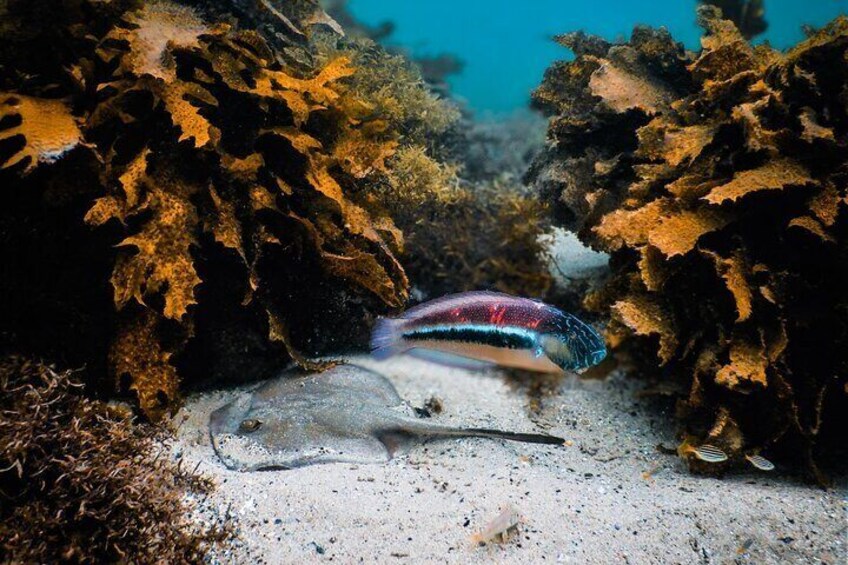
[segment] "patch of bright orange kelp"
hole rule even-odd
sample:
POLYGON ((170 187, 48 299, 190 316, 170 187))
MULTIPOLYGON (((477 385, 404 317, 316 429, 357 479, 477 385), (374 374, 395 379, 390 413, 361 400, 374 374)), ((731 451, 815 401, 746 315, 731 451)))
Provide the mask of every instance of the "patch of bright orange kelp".
POLYGON ((419 78, 369 75, 379 83, 362 87, 355 59, 364 56, 354 47, 340 49, 337 27, 311 2, 231 2, 262 24, 262 33, 208 20, 199 9, 171 2, 40 1, 0 3, 9 34, 0 49, 1 92, 0 146, 4 195, 9 204, 0 220, 3 255, 16 274, 4 282, 4 334, 16 348, 50 356, 68 364, 86 364, 95 374, 106 358, 109 372, 125 391, 135 395, 144 412, 155 420, 177 405, 180 377, 209 378, 220 373, 254 375, 281 363, 280 348, 307 367, 304 354, 355 341, 373 315, 404 305, 409 282, 397 258, 405 242, 374 188, 391 184, 396 153, 420 150, 429 161, 423 139, 437 137, 452 119, 450 110, 426 93, 419 78), (430 112, 420 112, 392 96, 403 86, 430 112), (324 35, 321 50, 306 35, 324 35))
POLYGON ((613 277, 603 290, 586 298, 588 308, 612 313, 606 336, 613 348, 632 351, 647 375, 679 384, 685 398, 677 406, 685 427, 684 444, 712 443, 730 454, 728 463, 711 466, 714 472, 761 450, 771 454, 798 455, 818 480, 824 480, 817 465, 821 436, 843 443, 848 394, 848 209, 848 19, 840 17, 785 54, 764 46, 753 47, 717 9, 703 6, 698 13, 705 32, 700 53, 688 53, 663 30, 636 28, 628 43, 613 44, 577 33, 557 38, 576 53, 575 61, 554 64, 534 96, 535 104, 554 115, 548 128, 552 144, 529 173, 544 196, 555 204, 557 219, 592 247, 610 252, 613 277))

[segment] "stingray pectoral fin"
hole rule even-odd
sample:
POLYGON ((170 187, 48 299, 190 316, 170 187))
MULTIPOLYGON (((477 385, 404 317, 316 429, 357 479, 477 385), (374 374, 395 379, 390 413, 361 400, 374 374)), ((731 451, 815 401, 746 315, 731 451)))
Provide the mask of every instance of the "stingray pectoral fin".
POLYGON ((298 456, 281 462, 286 468, 296 468, 314 464, 335 463, 370 464, 387 462, 392 458, 393 454, 383 443, 380 438, 369 436, 354 437, 328 437, 319 445, 311 446, 298 456))
POLYGON ((422 347, 415 347, 408 350, 407 354, 416 358, 445 366, 475 371, 485 370, 495 367, 495 363, 464 356, 457 353, 444 351, 422 347))

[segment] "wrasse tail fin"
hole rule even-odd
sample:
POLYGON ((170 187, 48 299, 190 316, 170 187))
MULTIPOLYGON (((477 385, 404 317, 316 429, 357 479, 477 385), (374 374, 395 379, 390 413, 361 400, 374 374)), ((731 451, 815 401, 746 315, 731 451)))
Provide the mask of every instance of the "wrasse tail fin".
POLYGON ((375 359, 382 360, 404 352, 408 348, 403 345, 399 335, 399 327, 404 321, 390 318, 379 318, 373 328, 370 342, 371 354, 375 359))

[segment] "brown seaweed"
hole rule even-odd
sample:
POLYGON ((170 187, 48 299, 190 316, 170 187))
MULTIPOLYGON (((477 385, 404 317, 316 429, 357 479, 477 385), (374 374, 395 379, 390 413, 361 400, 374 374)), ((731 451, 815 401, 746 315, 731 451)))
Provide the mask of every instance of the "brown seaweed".
POLYGON ((95 372, 106 363, 116 384, 136 397, 145 413, 155 419, 176 407, 182 378, 215 369, 209 357, 252 348, 258 371, 283 364, 288 356, 308 366, 307 355, 360 338, 373 315, 400 307, 407 298, 409 281, 399 260, 404 240, 376 189, 393 182, 394 155, 420 147, 453 118, 444 105, 427 93, 420 80, 392 76, 390 64, 370 47, 345 42, 314 1, 287 3, 283 14, 266 1, 265 10, 253 11, 233 1, 234 16, 250 11, 236 26, 214 21, 198 7, 162 0, 140 3, 85 2, 72 8, 58 1, 4 4, 13 33, 0 51, 4 91, 0 97, 0 173, 11 186, 3 220, 9 243, 2 248, 11 263, 37 263, 24 255, 49 253, 37 270, 62 261, 70 287, 88 284, 92 297, 84 301, 42 280, 30 291, 24 281, 39 276, 27 266, 3 285, 22 296, 18 303, 3 304, 16 347, 89 366, 95 372), (57 251, 42 249, 53 231, 70 233, 60 243, 96 260, 97 270, 87 272, 57 251), (40 343, 56 307, 74 311, 58 342, 40 343), (248 27, 259 16, 283 30, 272 38, 248 27), (57 42, 61 60, 37 57, 47 36, 57 42), (38 242, 16 233, 29 222, 37 224, 38 242), (224 352, 213 346, 232 337, 243 341, 224 352), (30 317, 26 311, 35 299, 47 310, 30 317), (92 231, 85 242, 79 236, 83 219, 92 231), (103 292, 111 292, 113 307, 106 306, 103 292), (14 248, 13 240, 32 248, 14 248), (51 298, 33 296, 44 290, 51 298))
POLYGON ((691 444, 707 442, 725 450, 735 462, 753 450, 791 448, 817 474, 815 450, 821 435, 838 435, 848 391, 846 376, 848 249, 846 235, 846 156, 848 152, 848 20, 841 17, 786 53, 750 45, 732 22, 722 19, 715 8, 701 8, 700 16, 705 32, 700 53, 688 53, 665 32, 637 27, 628 43, 614 44, 575 33, 559 39, 577 55, 574 61, 552 65, 534 96, 536 105, 553 114, 549 131, 552 144, 529 175, 554 207, 559 223, 578 232, 583 242, 612 254, 613 277, 604 290, 587 298, 587 306, 612 313, 607 339, 620 349, 627 345, 648 373, 681 380, 691 391, 678 407, 691 444))
POLYGON ((493 289, 522 296, 545 297, 552 290, 553 279, 548 267, 548 251, 542 239, 550 227, 545 206, 511 179, 505 178, 469 182, 462 179, 456 167, 435 162, 420 150, 398 151, 392 173, 394 180, 380 196, 396 212, 395 219, 406 235, 406 251, 402 260, 421 299, 470 290, 493 289))
POLYGON ((766 31, 768 25, 765 19, 765 11, 764 0, 699 0, 702 4, 715 6, 720 9, 724 18, 733 22, 745 38, 749 39, 766 31))
POLYGON ((117 408, 83 397, 83 385, 71 372, 56 372, 51 366, 10 356, 0 362, 0 486, 4 502, 0 507, 0 555, 5 562, 21 563, 116 562, 120 561, 185 563, 200 562, 211 546, 233 535, 225 524, 199 526, 186 519, 186 512, 195 510, 211 488, 211 482, 183 469, 169 457, 162 456, 164 430, 134 423, 117 408), (186 490, 193 492, 195 503, 185 499, 186 490))

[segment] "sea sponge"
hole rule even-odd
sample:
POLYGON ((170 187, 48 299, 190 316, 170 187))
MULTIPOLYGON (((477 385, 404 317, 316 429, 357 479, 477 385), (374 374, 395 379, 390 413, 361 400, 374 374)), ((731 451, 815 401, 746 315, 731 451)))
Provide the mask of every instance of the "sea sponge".
POLYGON ((5 502, 0 507, 0 554, 6 562, 114 562, 118 561, 190 563, 202 561, 205 553, 216 543, 223 541, 233 534, 225 523, 205 527, 185 519, 186 513, 197 508, 211 488, 210 482, 183 469, 162 453, 164 430, 131 422, 117 407, 84 398, 82 384, 71 372, 56 372, 52 367, 17 357, 7 357, 0 361, 0 483, 5 502))
MULTIPOLYGON (((222 357, 253 356, 247 348, 259 344, 253 377, 292 358, 309 367, 308 356, 362 340, 373 317, 405 304, 409 283, 399 259, 405 239, 378 193, 392 179, 396 153, 422 148, 453 120, 451 111, 424 90, 422 80, 396 75, 403 65, 374 47, 344 41, 310 0, 285 4, 291 12, 267 12, 262 32, 233 25, 213 22, 199 7, 163 0, 118 5, 91 1, 80 10, 44 0, 26 5, 9 4, 9 15, 26 33, 0 50, 5 86, 0 124, 0 169, 15 195, 31 194, 25 205, 4 209, 3 223, 13 231, 35 221, 44 232, 48 209, 58 210, 63 222, 50 230, 85 221, 95 235, 85 251, 97 259, 97 273, 73 272, 74 277, 86 277, 97 291, 111 285, 112 305, 104 313, 102 297, 86 302, 56 291, 75 310, 65 329, 76 323, 88 342, 109 341, 94 352, 105 350, 112 381, 136 398, 145 414, 155 420, 177 407, 180 383, 187 377, 202 377, 222 357), (73 45, 76 60, 32 64, 46 33, 73 45), (277 50, 281 38, 269 32, 271 21, 281 35, 297 35, 296 49, 277 50), (14 82, 13 65, 41 73, 14 82), (230 349, 208 351, 203 347, 235 338, 230 349), (37 22, 32 13, 47 13, 54 7, 53 21, 37 22), (106 281, 100 278, 103 263, 113 265, 106 281)), ((4 305, 18 325, 9 328, 27 350, 45 354, 37 340, 50 320, 28 318, 23 312, 32 299, 24 295, 19 303, 4 305)), ((69 336, 43 347, 55 358, 87 364, 97 372, 100 358, 76 357, 70 345, 83 337, 69 336)), ((26 250, 3 248, 15 263, 26 250)), ((233 14, 244 14, 242 2, 232 2, 233 14)), ((19 293, 27 285, 8 282, 19 293)))
POLYGON ((750 45, 731 21, 721 19, 719 10, 705 7, 699 11, 704 33, 701 53, 689 54, 664 31, 637 28, 628 43, 614 44, 575 33, 558 39, 578 55, 573 62, 554 64, 535 94, 535 104, 554 114, 548 131, 553 144, 535 164, 530 176, 557 210, 557 218, 590 245, 611 254, 612 278, 603 291, 587 297, 587 306, 612 314, 607 339, 620 350, 627 344, 648 374, 678 381, 690 391, 677 410, 685 423, 686 442, 715 444, 731 456, 726 466, 762 449, 799 455, 810 471, 820 479, 815 448, 822 436, 839 437, 848 395, 846 344, 848 340, 846 181, 848 146, 848 19, 841 17, 786 53, 750 45))

